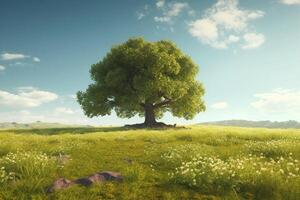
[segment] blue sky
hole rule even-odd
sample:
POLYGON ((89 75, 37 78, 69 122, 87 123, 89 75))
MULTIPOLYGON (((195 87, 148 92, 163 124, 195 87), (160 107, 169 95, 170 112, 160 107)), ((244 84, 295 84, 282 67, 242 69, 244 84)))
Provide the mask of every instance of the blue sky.
POLYGON ((90 82, 89 71, 91 64, 98 62, 110 50, 111 46, 125 41, 129 38, 141 36, 150 41, 165 39, 173 41, 200 66, 200 72, 197 78, 204 84, 206 91, 205 99, 207 111, 196 116, 193 120, 187 121, 173 117, 167 114, 162 120, 168 123, 193 123, 229 119, 272 120, 300 120, 300 0, 192 0, 188 1, 136 0, 119 1, 115 0, 90 0, 86 1, 74 0, 51 0, 46 1, 30 0, 0 0, 0 122, 12 121, 25 122, 39 121, 104 125, 117 125, 144 121, 137 117, 130 119, 119 119, 115 115, 90 119, 84 116, 74 96, 78 90, 84 90, 90 82))

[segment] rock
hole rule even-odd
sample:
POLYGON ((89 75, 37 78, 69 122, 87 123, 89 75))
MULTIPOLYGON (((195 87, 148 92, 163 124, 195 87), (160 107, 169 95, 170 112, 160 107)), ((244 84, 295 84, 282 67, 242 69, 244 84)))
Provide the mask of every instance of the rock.
POLYGON ((94 183, 101 182, 105 181, 105 177, 104 176, 97 173, 95 174, 94 174, 88 177, 88 179, 94 183))
POLYGON ((74 183, 79 184, 85 186, 89 186, 94 183, 98 183, 106 181, 105 177, 104 176, 97 173, 92 175, 91 175, 88 177, 81 178, 74 181, 74 183))
POLYGON ((117 172, 106 171, 104 172, 96 173, 91 175, 87 177, 81 178, 75 180, 74 183, 85 186, 89 186, 94 183, 99 183, 107 181, 122 181, 123 179, 122 175, 121 174, 117 172))
POLYGON ((75 184, 77 184, 82 185, 87 187, 92 185, 94 183, 100 183, 108 181, 121 181, 123 180, 123 176, 119 172, 105 171, 104 172, 96 173, 91 175, 87 177, 80 178, 73 181, 63 178, 57 179, 47 191, 48 192, 55 192, 55 191, 67 188, 72 185, 75 184))
POLYGON ((123 180, 123 176, 120 174, 122 173, 109 171, 105 171, 98 174, 104 176, 106 181, 110 181, 113 180, 117 181, 121 181, 123 180))
POLYGON ((77 184, 85 186, 89 186, 93 183, 90 179, 85 177, 86 178, 80 178, 75 180, 74 183, 77 184))
POLYGON ((48 188, 47 192, 52 192, 63 189, 67 188, 73 184, 73 182, 67 179, 63 178, 58 178, 60 179, 55 180, 51 187, 49 188, 48 188))

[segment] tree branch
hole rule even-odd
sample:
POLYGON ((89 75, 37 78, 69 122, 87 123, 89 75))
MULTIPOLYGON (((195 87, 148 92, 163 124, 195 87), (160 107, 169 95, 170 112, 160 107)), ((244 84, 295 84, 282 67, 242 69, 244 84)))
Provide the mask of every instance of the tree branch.
POLYGON ((139 105, 144 108, 145 107, 145 103, 140 103, 139 105))
POLYGON ((156 103, 154 106, 154 108, 156 108, 166 105, 170 104, 172 101, 171 99, 167 99, 159 103, 156 103))

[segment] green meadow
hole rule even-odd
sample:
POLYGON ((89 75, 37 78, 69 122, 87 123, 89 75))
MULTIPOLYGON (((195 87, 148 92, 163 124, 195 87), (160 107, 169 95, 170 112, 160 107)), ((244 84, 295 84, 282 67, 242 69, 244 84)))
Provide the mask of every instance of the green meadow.
POLYGON ((222 199, 255 199, 259 200, 268 199, 272 200, 283 199, 297 200, 300 196, 300 130, 292 129, 273 129, 241 128, 210 126, 191 126, 186 128, 166 129, 130 129, 114 127, 96 128, 83 128, 27 129, 4 130, 0 132, 0 199, 14 199, 19 200, 26 199, 88 199, 92 200, 105 199, 126 199, 130 200, 139 199, 179 199, 209 199, 213 200, 222 199), (98 172, 107 171, 119 171, 124 177, 123 182, 108 182, 87 187, 75 185, 68 188, 50 194, 46 193, 47 188, 58 178, 62 177, 72 180, 98 172))

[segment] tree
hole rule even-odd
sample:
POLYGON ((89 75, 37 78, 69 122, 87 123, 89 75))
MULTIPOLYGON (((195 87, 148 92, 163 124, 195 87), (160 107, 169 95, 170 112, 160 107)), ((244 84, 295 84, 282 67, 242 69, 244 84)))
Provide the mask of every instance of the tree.
POLYGON ((164 123, 159 123, 155 120, 162 117, 164 113, 168 111, 177 117, 182 117, 186 119, 192 119, 196 114, 205 110, 205 105, 201 98, 204 94, 204 87, 195 79, 198 72, 198 66, 192 61, 190 57, 184 54, 178 49, 174 43, 167 41, 148 42, 141 38, 133 38, 122 44, 113 47, 101 61, 92 65, 90 71, 91 77, 94 82, 90 84, 85 92, 79 91, 77 97, 79 103, 88 117, 110 115, 114 109, 118 117, 129 118, 137 115, 145 117, 145 122, 139 126, 152 127, 160 126, 164 123))

